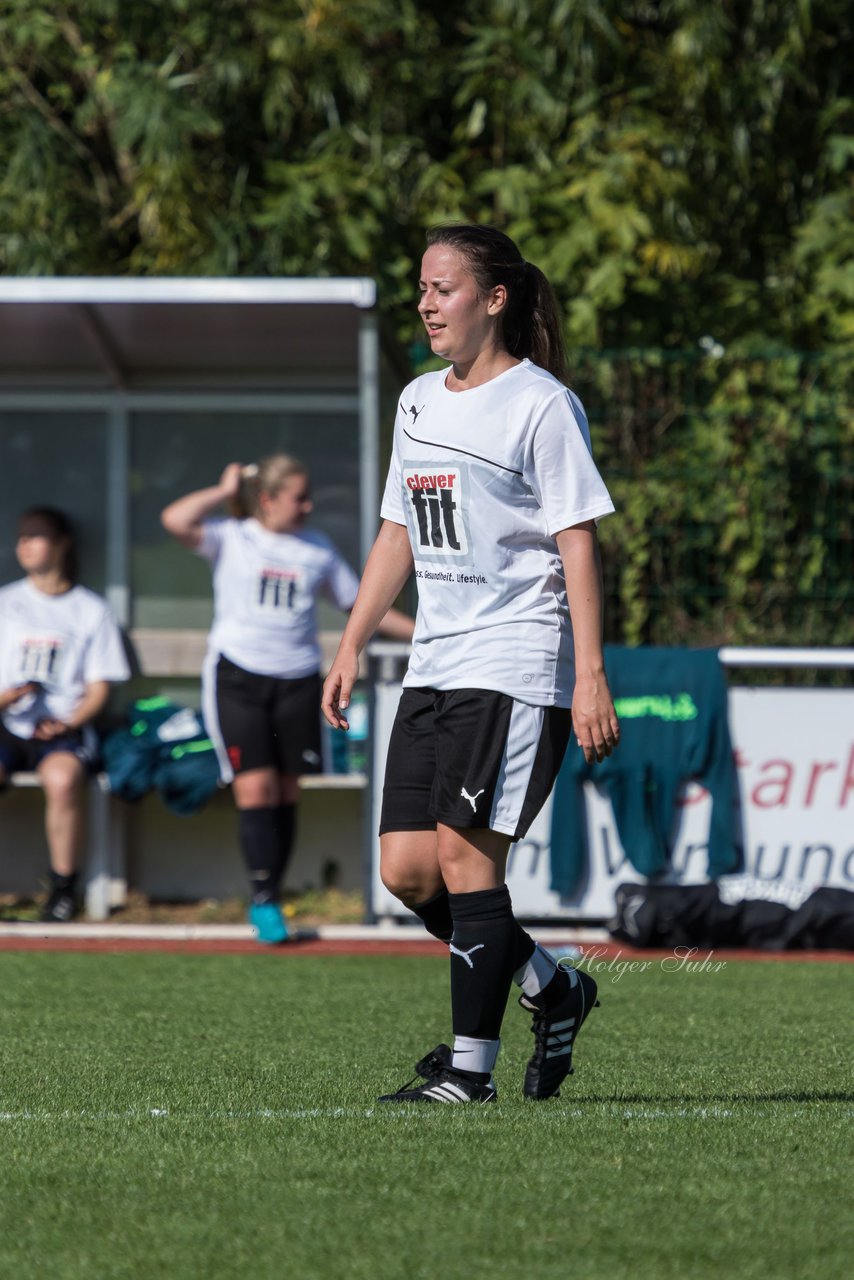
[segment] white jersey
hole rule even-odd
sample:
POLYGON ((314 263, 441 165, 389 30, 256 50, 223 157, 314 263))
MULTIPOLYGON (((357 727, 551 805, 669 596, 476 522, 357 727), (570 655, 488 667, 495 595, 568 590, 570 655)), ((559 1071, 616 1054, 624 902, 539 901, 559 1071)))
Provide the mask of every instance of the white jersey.
POLYGON ((62 595, 47 595, 25 578, 0 589, 0 686, 3 690, 32 681, 42 686, 37 693, 27 695, 4 711, 2 718, 7 730, 24 739, 32 738, 37 722, 43 719, 67 720, 78 706, 88 684, 98 681, 120 682, 128 679, 130 672, 119 630, 103 598, 78 584, 62 595))
POLYGON ((404 685, 450 689, 471 687, 498 690, 528 704, 570 706, 574 679, 573 647, 564 572, 554 535, 561 530, 613 512, 613 504, 592 459, 587 421, 579 399, 550 374, 526 359, 483 385, 459 393, 447 390, 444 371, 425 374, 406 386, 397 412, 392 460, 382 506, 382 517, 408 527, 415 563, 419 602, 412 654, 404 685))
POLYGON ((281 678, 298 678, 318 671, 321 661, 316 622, 316 598, 322 594, 344 611, 352 608, 358 589, 358 577, 326 536, 319 532, 275 533, 252 518, 244 520, 224 519, 204 522, 198 553, 213 565, 214 619, 209 639, 209 649, 251 672, 281 678))

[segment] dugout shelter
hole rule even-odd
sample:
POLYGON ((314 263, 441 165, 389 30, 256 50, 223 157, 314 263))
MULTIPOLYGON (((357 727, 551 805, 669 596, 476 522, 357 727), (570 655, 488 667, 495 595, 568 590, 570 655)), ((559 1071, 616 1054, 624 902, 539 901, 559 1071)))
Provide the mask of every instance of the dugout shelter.
MULTIPOLYGON (((67 511, 80 532, 81 581, 106 596, 132 643, 140 675, 118 698, 156 691, 198 705, 198 680, 212 608, 209 567, 164 535, 158 514, 174 497, 216 481, 229 461, 248 462, 278 450, 299 456, 311 471, 314 503, 313 526, 327 532, 358 572, 377 530, 379 502, 380 361, 375 282, 367 278, 285 279, 0 278, 0 584, 21 576, 13 554, 18 514, 32 504, 50 504, 67 511)), ((167 815, 147 822, 145 805, 136 813, 127 844, 137 886, 149 892, 188 897, 243 892, 230 826, 218 840, 229 852, 214 870, 202 821, 178 824, 167 815), (174 848, 178 829, 185 853, 174 848)), ((3 809, 4 847, 17 852, 0 870, 0 893, 35 885, 44 863, 39 809, 16 814, 19 797, 3 809)), ((307 882, 339 841, 333 830, 343 822, 360 822, 359 811, 343 798, 323 805, 322 836, 313 842, 309 811, 301 844, 307 863, 296 871, 307 882)), ((319 617, 325 656, 335 651, 342 616, 321 603, 319 617)), ((364 780, 338 778, 328 786, 353 792, 364 780)), ((125 871, 117 865, 114 876, 120 887, 125 871)))

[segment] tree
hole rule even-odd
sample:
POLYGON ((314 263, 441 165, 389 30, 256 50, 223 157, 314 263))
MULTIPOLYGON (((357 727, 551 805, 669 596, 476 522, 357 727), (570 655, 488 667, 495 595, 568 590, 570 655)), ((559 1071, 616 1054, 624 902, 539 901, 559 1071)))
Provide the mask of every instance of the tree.
POLYGON ((419 0, 190 0, 144 6, 124 0, 68 0, 58 8, 23 0, 0 0, 0 270, 10 273, 98 274, 369 275, 376 277, 390 354, 418 365, 415 283, 425 227, 446 218, 493 222, 513 236, 552 279, 562 304, 579 387, 596 410, 598 438, 626 511, 615 602, 622 633, 633 641, 674 632, 730 637, 756 617, 790 639, 799 601, 851 559, 850 531, 840 536, 830 569, 815 512, 815 485, 844 508, 849 474, 852 425, 843 408, 854 322, 854 234, 851 216, 851 12, 844 0, 475 0, 439 8, 419 0), (677 507, 717 604, 682 618, 666 589, 674 574, 665 532, 677 507), (737 467, 741 482, 710 521, 714 468, 737 467), (833 421, 836 444, 811 451, 803 430, 818 400, 821 422, 833 421), (747 475, 764 504, 751 506, 741 491, 747 475), (834 351, 833 361, 805 362, 797 352, 834 351), (758 375, 757 352, 780 353, 758 375), (778 585, 757 604, 763 581, 778 585), (791 483, 792 469, 816 484, 791 483), (667 492, 683 483, 679 504, 667 492))
POLYGON ((491 221, 515 234, 552 276, 567 308, 569 340, 581 344, 693 346, 707 332, 726 344, 750 337, 812 347, 850 335, 851 277, 846 81, 852 24, 843 0, 668 0, 471 0, 448 14, 418 0, 218 0, 181 0, 155 6, 96 0, 55 7, 4 0, 0 8, 0 79, 5 107, 0 118, 0 264, 5 272, 376 274, 394 331, 407 338, 412 282, 425 224, 449 216, 491 221))

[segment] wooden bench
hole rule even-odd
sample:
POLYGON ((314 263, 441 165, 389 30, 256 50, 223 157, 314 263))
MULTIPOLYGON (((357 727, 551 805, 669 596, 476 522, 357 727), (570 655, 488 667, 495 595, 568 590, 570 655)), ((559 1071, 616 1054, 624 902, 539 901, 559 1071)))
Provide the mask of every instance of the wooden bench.
MULTIPOLYGON (((107 775, 100 773, 91 779, 88 797, 87 851, 81 870, 83 899, 86 915, 93 920, 104 920, 125 895, 127 886, 126 832, 127 804, 112 798, 107 775)), ((158 678, 199 678, 206 650, 207 632, 200 630, 142 629, 131 630, 129 636, 139 676, 158 678)), ((368 784, 365 774, 322 774, 307 776, 301 782, 306 789, 362 789, 368 784)), ((328 670, 340 639, 340 632, 321 632, 322 670, 328 670)), ((41 786, 35 773, 20 772, 9 776, 8 785, 13 788, 33 788, 41 786)))
MULTIPOLYGON (((148 677, 199 677, 206 652, 207 632, 203 630, 184 629, 138 628, 130 631, 129 636, 141 675, 148 677)), ((324 674, 328 671, 337 650, 341 635, 341 631, 320 631, 319 636, 321 655, 321 669, 324 674)), ((364 654, 359 668, 362 676, 366 675, 367 670, 364 654)))

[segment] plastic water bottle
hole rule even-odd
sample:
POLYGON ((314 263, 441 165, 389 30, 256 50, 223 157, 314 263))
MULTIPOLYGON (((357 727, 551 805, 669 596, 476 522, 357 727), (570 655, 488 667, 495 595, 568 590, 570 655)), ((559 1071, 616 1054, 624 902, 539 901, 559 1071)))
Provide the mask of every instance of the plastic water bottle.
POLYGON ((327 735, 329 767, 332 773, 339 774, 346 774, 349 770, 347 734, 343 730, 335 729, 325 725, 327 735))
POLYGON ((366 773, 368 760, 369 716, 368 698, 364 692, 354 690, 346 713, 350 728, 346 735, 347 745, 348 773, 366 773))

